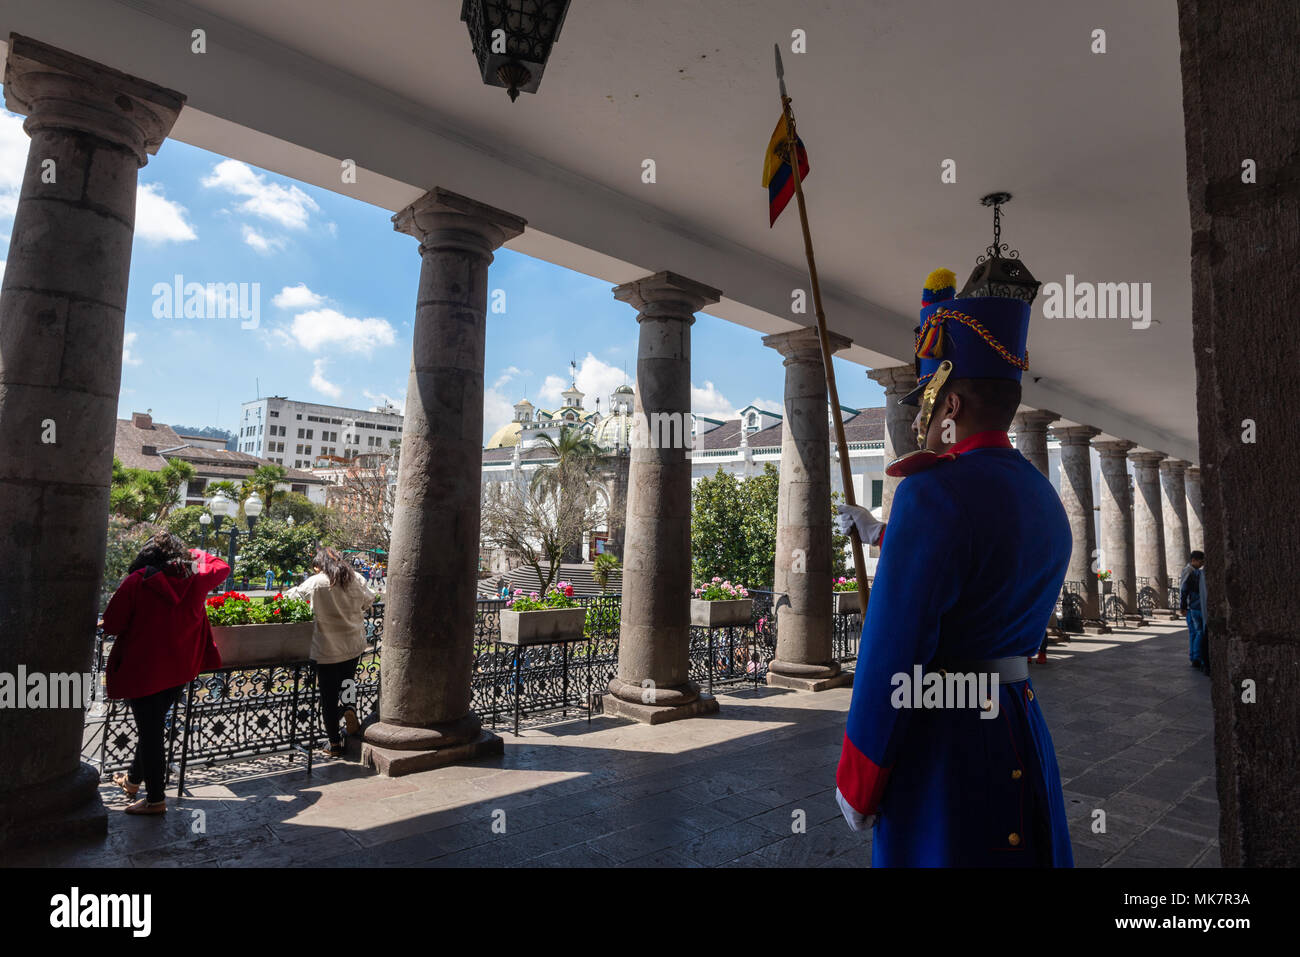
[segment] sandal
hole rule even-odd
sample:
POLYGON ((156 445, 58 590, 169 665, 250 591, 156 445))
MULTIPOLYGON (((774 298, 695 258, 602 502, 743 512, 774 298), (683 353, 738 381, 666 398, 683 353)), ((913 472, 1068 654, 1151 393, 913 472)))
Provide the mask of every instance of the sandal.
POLYGON ((112 777, 112 783, 119 788, 129 797, 135 797, 139 790, 140 784, 131 782, 127 772, 121 771, 115 773, 112 777))
POLYGON ((319 753, 323 756, 331 759, 344 757, 345 751, 345 747, 342 743, 336 745, 331 744, 321 748, 319 753))
POLYGON ((159 802, 153 803, 149 802, 147 798, 143 798, 125 808, 125 813, 135 815, 159 815, 165 813, 167 808, 165 799, 159 802))

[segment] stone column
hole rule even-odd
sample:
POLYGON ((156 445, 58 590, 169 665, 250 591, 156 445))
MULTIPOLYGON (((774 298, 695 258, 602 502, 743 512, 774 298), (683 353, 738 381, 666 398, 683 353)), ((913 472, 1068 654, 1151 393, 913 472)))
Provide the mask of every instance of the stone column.
POLYGON ((1300 7, 1292 0, 1258 0, 1247 5, 1224 0, 1178 0, 1190 218, 1193 340, 1197 386, 1198 454, 1203 475, 1207 589, 1206 630, 1212 675, 1222 867, 1300 867, 1300 823, 1295 797, 1300 790, 1300 627, 1289 595, 1294 592, 1296 540, 1294 512, 1286 483, 1300 472, 1300 443, 1295 442, 1300 393, 1287 378, 1300 362, 1300 343, 1295 335, 1294 302, 1300 291, 1300 231, 1297 227, 1296 143, 1300 141, 1300 111, 1295 110, 1296 64, 1294 45, 1277 39, 1300 34, 1300 7), (1242 442, 1244 418, 1258 426, 1252 442, 1242 442), (1254 681, 1258 694, 1244 696, 1242 682, 1254 681), (1243 181, 1243 163, 1255 174, 1243 181))
POLYGON ((1166 457, 1162 452, 1129 452, 1129 458, 1134 464, 1134 512, 1135 574, 1137 578, 1146 578, 1156 597, 1156 608, 1167 608, 1166 564, 1159 468, 1159 462, 1166 457))
POLYGON ((501 738, 483 729, 470 703, 476 608, 474 585, 479 544, 485 336, 488 271, 495 249, 524 230, 525 220, 437 187, 392 217, 396 229, 420 240, 421 267, 392 538, 381 672, 380 722, 367 727, 361 761, 387 775, 407 774, 502 750, 501 738))
MULTIPOLYGON (((90 673, 105 556, 111 473, 138 171, 166 138, 185 101, 182 95, 24 37, 11 34, 4 78, 5 107, 23 115, 31 142, 11 235, 0 301, 0 524, 6 556, 0 564, 0 672, 54 675, 90 673)), ((82 707, 4 709, 0 748, 0 844, 35 842, 104 832, 107 816, 97 792, 99 772, 80 761, 84 721, 82 707)))
POLYGON ((1203 551, 1205 546, 1202 515, 1202 501, 1201 470, 1196 466, 1189 466, 1184 473, 1188 527, 1188 541, 1189 551, 1198 550, 1203 551))
MULTIPOLYGON (((785 380, 774 584, 777 639, 776 657, 769 663, 768 684, 810 692, 853 683, 852 674, 843 673, 833 654, 832 633, 831 443, 827 411, 827 387, 817 329, 809 328, 764 337, 763 343, 784 355, 785 380)), ((829 342, 832 352, 847 348, 852 340, 831 333, 829 342)))
POLYGON ((618 671, 604 699, 604 711, 654 724, 717 711, 717 701, 689 680, 691 561, 690 530, 691 504, 691 464, 687 454, 691 438, 690 391, 690 330, 697 310, 720 299, 720 291, 670 272, 662 272, 615 287, 614 297, 638 309, 639 336, 633 433, 630 455, 618 671))
POLYGON ((1061 417, 1057 413, 1045 410, 1031 410, 1016 414, 1010 430, 1015 434, 1015 445, 1017 450, 1046 477, 1049 473, 1049 458, 1047 444, 1047 428, 1061 417))
POLYGON ((1135 447, 1135 443, 1125 440, 1093 442, 1100 455, 1100 502, 1102 539, 1101 546, 1107 568, 1111 570, 1114 594, 1122 601, 1130 614, 1137 615, 1137 600, 1132 503, 1126 454, 1135 447))
POLYGON ((1066 579, 1082 583, 1084 602, 1083 615, 1085 619, 1100 619, 1098 590, 1099 584, 1093 567, 1096 542, 1091 472, 1091 439, 1100 434, 1100 430, 1086 426, 1056 428, 1052 432, 1061 444, 1060 496, 1069 520, 1073 543, 1066 579))
MULTIPOLYGON (((902 405, 898 400, 914 389, 917 384, 914 365, 869 370, 868 377, 884 386, 886 394, 884 444, 884 459, 886 466, 895 459, 918 449, 916 433, 912 426, 917 411, 915 407, 902 405)), ((881 513, 884 520, 888 520, 893 494, 901 479, 884 475, 883 481, 881 513)), ((864 496, 867 502, 858 504, 870 507, 870 485, 865 483, 864 496)))
MULTIPOLYGON (((1185 470, 1190 463, 1183 460, 1167 459, 1159 465, 1162 495, 1163 528, 1165 537, 1167 578, 1177 581, 1188 560, 1189 548, 1188 518, 1185 483, 1185 470)), ((1175 592, 1169 599, 1171 609, 1177 609, 1179 599, 1175 592)))

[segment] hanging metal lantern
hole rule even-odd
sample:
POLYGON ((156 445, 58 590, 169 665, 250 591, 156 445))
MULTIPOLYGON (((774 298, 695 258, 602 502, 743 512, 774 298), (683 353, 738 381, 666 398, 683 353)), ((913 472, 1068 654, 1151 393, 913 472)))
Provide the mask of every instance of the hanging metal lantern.
POLYGON ((559 36, 570 0, 462 0, 461 20, 467 23, 474 52, 485 84, 505 88, 513 102, 521 92, 536 93, 552 48, 559 36))
POLYGON ((976 266, 957 298, 1002 297, 1016 299, 1032 304, 1041 285, 1033 276, 1020 258, 1017 250, 1009 249, 1008 244, 1001 242, 1001 206, 1012 198, 1010 193, 998 192, 982 197, 981 204, 992 207, 994 212, 994 232, 993 241, 978 259, 976 266))

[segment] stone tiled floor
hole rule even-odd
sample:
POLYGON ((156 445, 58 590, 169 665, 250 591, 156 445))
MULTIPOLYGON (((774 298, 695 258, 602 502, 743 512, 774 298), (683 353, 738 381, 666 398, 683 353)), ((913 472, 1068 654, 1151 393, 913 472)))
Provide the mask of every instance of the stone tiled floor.
MULTIPOLYGON (((720 715, 654 727, 599 716, 526 730, 518 740, 505 733, 505 756, 394 779, 378 778, 348 760, 321 763, 310 777, 283 756, 201 772, 164 818, 134 819, 119 813, 125 801, 108 786, 101 790, 111 810, 108 838, 91 844, 40 848, 11 856, 7 863, 91 866, 349 866, 394 865, 467 866, 869 866, 871 838, 848 831, 834 803, 833 784, 850 689, 808 694, 765 689, 722 693, 720 715), (791 830, 798 811, 807 822, 804 834, 791 830)), ((1219 866, 1209 681, 1186 664, 1186 631, 1171 623, 1052 646, 1052 664, 1031 671, 1058 750, 1078 866, 1219 866), (1105 830, 1095 834, 1097 808, 1105 812, 1105 830)))

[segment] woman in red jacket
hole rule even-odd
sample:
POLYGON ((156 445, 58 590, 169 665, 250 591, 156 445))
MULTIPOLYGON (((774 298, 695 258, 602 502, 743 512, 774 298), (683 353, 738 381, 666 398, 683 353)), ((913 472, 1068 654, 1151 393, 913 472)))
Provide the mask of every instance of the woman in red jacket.
POLYGON ((181 689, 200 673, 220 668, 221 661, 206 614, 205 595, 225 579, 230 567, 214 555, 188 549, 176 535, 161 533, 154 536, 136 558, 103 615, 104 634, 116 636, 107 666, 106 691, 110 699, 128 699, 137 727, 138 743, 130 770, 112 778, 128 796, 135 797, 143 781, 148 796, 126 807, 126 814, 162 814, 166 809, 164 789, 166 766, 164 743, 166 714, 176 704, 181 689))

